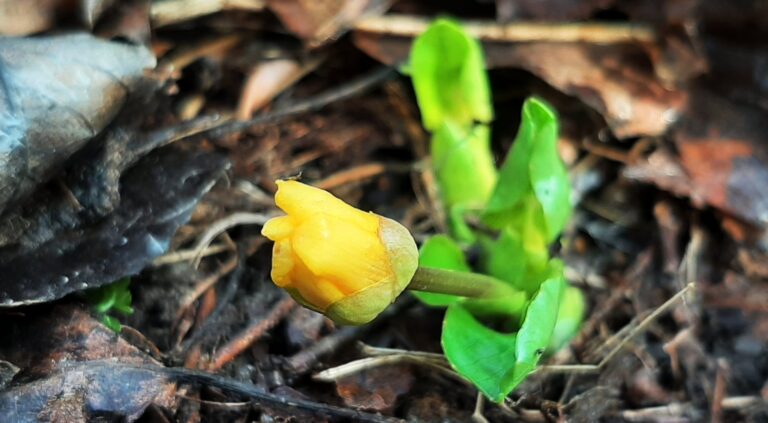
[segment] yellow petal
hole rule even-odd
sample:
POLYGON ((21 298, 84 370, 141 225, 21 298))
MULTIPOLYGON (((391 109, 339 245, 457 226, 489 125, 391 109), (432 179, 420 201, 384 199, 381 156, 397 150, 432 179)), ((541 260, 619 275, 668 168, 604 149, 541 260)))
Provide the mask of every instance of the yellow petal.
POLYGON ((288 238, 293 230, 295 225, 293 219, 289 216, 280 216, 271 219, 264 225, 261 232, 263 236, 271 240, 276 241, 288 238))
POLYGON ((295 257, 292 249, 290 239, 283 239, 274 243, 271 276, 274 283, 279 287, 284 287, 292 285, 291 273, 295 266, 295 257))
POLYGON ((379 226, 376 215, 363 212, 350 206, 326 191, 292 180, 286 181, 277 181, 278 190, 275 196, 275 201, 278 207, 294 218, 300 223, 311 218, 320 212, 346 220, 349 224, 357 226, 365 230, 374 230, 379 226))
POLYGON ((378 230, 372 232, 363 230, 334 216, 321 214, 297 227, 292 236, 292 246, 296 255, 313 274, 335 281, 339 289, 347 294, 354 293, 386 278, 392 273, 386 251, 378 236, 378 230))

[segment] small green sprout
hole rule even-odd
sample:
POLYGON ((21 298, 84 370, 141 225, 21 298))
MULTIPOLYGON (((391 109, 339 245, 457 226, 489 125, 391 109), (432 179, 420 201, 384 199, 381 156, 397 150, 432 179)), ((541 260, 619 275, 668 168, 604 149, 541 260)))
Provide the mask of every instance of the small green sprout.
POLYGON ((449 217, 450 236, 438 235, 427 240, 420 249, 420 266, 472 273, 461 246, 477 245, 481 253, 479 270, 509 285, 508 293, 492 299, 475 299, 444 294, 413 292, 421 301, 430 306, 447 307, 442 334, 442 349, 455 370, 473 383, 491 400, 500 402, 535 369, 542 354, 564 346, 577 332, 584 314, 584 300, 580 291, 567 285, 563 273, 563 263, 549 256, 549 245, 557 240, 571 214, 570 185, 566 169, 557 153, 558 119, 553 109, 541 99, 529 98, 523 105, 521 125, 513 146, 500 169, 496 170, 490 145, 490 122, 493 118, 493 110, 481 46, 456 23, 445 19, 437 19, 412 45, 409 68, 425 128, 432 133, 431 151, 433 168, 440 193, 449 217), (487 227, 478 232, 465 222, 470 215, 487 227), (488 229, 499 231, 490 236, 488 229), (494 328, 485 325, 493 320, 494 328))
POLYGON ((131 315, 134 311, 131 305, 132 301, 132 296, 129 288, 130 282, 130 278, 124 278, 111 284, 87 291, 86 296, 95 314, 100 317, 103 324, 117 333, 121 332, 122 326, 118 320, 109 314, 114 312, 126 315, 131 315))

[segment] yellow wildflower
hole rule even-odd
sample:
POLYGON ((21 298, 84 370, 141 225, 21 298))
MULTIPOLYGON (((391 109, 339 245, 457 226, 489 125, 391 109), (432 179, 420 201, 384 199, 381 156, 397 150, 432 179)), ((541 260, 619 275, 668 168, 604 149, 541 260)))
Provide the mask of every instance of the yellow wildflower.
POLYGON ((271 219, 262 229, 262 234, 274 242, 271 278, 276 285, 286 290, 302 305, 322 313, 340 324, 363 324, 372 320, 398 297, 412 279, 418 265, 418 250, 408 230, 393 220, 371 213, 367 213, 350 206, 326 191, 295 181, 277 181, 278 190, 275 196, 276 205, 288 214, 271 219))

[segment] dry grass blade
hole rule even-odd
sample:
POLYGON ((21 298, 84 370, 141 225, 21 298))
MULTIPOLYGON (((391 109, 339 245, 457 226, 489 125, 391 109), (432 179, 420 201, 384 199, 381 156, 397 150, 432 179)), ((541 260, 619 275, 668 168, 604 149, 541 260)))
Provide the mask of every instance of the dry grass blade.
POLYGON ((220 220, 213 223, 201 236, 197 243, 192 250, 194 253, 194 262, 195 266, 199 265, 203 252, 216 237, 227 230, 235 226, 255 224, 258 225, 264 225, 272 216, 262 214, 242 212, 238 212, 230 215, 220 220))

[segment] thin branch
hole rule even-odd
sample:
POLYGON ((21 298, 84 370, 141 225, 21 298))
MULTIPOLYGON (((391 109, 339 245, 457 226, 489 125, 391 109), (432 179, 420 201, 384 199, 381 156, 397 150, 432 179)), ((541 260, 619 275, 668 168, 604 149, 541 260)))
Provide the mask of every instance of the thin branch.
MULTIPOLYGON (((491 21, 462 20, 462 25, 470 35, 483 41, 498 42, 573 42, 603 44, 614 44, 634 42, 650 43, 656 40, 656 34, 651 26, 640 24, 575 23, 542 23, 518 22, 503 24, 491 21)), ((382 16, 366 18, 357 22, 355 26, 355 30, 392 36, 413 38, 424 32, 430 23, 431 19, 405 15, 390 14, 382 16)))
POLYGON ((203 252, 216 237, 227 230, 235 226, 252 224, 263 225, 273 216, 262 214, 242 212, 237 212, 215 222, 206 230, 192 249, 195 253, 194 258, 194 262, 195 266, 199 265, 203 252))
POLYGON ((169 253, 159 257, 153 261, 152 266, 159 266, 193 260, 199 255, 202 257, 213 255, 227 251, 231 251, 232 247, 222 244, 208 246, 201 253, 195 250, 180 250, 169 253))
POLYGON ((149 132, 145 136, 146 141, 142 143, 145 149, 153 149, 180 140, 196 136, 206 135, 212 137, 220 137, 245 130, 252 127, 267 124, 272 124, 290 117, 322 109, 330 104, 348 99, 363 93, 396 75, 396 69, 388 67, 382 67, 338 87, 333 88, 307 99, 273 111, 260 114, 248 120, 240 121, 235 120, 230 116, 206 115, 181 124, 162 128, 149 132))
POLYGON ((243 330, 218 351, 212 360, 208 370, 217 370, 221 368, 243 352, 264 335, 268 331, 276 325, 296 306, 296 302, 290 297, 286 297, 277 303, 265 316, 252 320, 248 327, 243 330))
POLYGON ((577 373, 596 373, 601 371, 623 348, 631 339, 642 332, 659 317, 667 312, 681 300, 684 298, 687 293, 695 288, 695 283, 691 282, 684 288, 677 293, 656 309, 644 319, 625 336, 621 340, 599 363, 595 365, 585 364, 540 366, 535 372, 562 373, 567 373, 572 374, 577 373))

